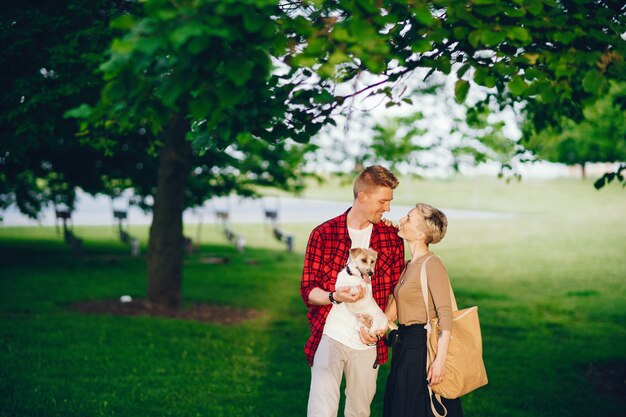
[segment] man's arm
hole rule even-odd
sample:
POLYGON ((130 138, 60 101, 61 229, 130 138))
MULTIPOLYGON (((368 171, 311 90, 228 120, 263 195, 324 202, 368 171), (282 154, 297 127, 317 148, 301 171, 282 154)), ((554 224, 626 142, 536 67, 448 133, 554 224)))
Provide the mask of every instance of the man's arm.
MULTIPOLYGON (((334 300, 338 302, 353 302, 359 300, 364 296, 366 291, 364 287, 359 286, 359 292, 354 295, 350 294, 351 287, 347 286, 343 286, 341 287, 337 287, 334 292, 332 292, 334 300)), ((308 304, 313 305, 324 305, 331 304, 329 292, 319 288, 314 288, 309 293, 308 304)))
MULTIPOLYGON (((315 290, 322 290, 322 284, 320 271, 323 264, 323 240, 320 235, 319 228, 315 228, 312 232, 309 238, 305 252, 303 272, 302 277, 300 290, 302 299, 308 306, 315 305, 323 305, 312 301, 322 302, 322 298, 316 299, 321 295, 317 292, 311 298, 311 293, 315 290)), ((329 298, 327 304, 331 304, 329 298)))

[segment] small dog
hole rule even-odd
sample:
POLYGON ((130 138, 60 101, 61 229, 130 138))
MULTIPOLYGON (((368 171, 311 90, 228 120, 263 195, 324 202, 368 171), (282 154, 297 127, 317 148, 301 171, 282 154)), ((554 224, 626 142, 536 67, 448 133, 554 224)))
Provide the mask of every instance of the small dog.
POLYGON ((374 272, 374 268, 377 258, 377 252, 371 249, 365 248, 354 248, 350 250, 348 262, 345 268, 339 272, 335 286, 338 287, 347 286, 351 287, 350 295, 356 295, 359 291, 359 286, 364 287, 366 290, 364 297, 353 303, 346 303, 346 307, 353 313, 354 313, 359 321, 369 328, 368 332, 371 336, 375 336, 378 331, 397 328, 394 323, 389 323, 387 317, 375 301, 372 295, 371 285, 371 277, 374 272))

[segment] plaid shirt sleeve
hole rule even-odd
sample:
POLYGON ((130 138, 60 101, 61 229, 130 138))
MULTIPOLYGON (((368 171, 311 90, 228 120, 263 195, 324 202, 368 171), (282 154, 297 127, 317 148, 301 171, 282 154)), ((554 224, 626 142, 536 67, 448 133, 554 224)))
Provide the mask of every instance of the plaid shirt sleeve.
POLYGON ((337 274, 343 267, 347 260, 350 247, 350 242, 347 236, 346 221, 347 212, 342 215, 326 222, 314 229, 310 235, 306 250, 300 292, 303 300, 309 309, 307 316, 311 330, 311 334, 305 346, 305 353, 308 361, 311 366, 315 352, 321 339, 326 319, 333 305, 312 305, 308 303, 309 294, 315 287, 327 291, 334 291, 337 274))

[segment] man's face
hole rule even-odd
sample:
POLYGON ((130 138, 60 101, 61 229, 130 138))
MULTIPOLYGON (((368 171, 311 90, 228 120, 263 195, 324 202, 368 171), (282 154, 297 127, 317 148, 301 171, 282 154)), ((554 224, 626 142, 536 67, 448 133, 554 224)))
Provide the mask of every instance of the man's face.
POLYGON ((363 197, 362 202, 367 219, 372 223, 376 224, 380 222, 385 212, 390 212, 390 204, 393 199, 393 189, 386 187, 376 187, 372 193, 363 192, 363 197))

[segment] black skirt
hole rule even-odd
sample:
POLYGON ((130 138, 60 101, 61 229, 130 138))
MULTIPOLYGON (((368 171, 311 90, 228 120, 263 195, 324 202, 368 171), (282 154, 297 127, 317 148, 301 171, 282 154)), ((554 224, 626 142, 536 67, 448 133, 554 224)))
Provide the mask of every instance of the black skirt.
MULTIPOLYGON (((391 367, 387 382, 384 400, 383 417, 433 417, 427 382, 427 376, 426 363, 427 359, 426 342, 426 331, 423 324, 415 324, 408 326, 400 325, 397 332, 392 332, 389 336, 389 341, 392 347, 392 354, 391 367)), ((463 417, 460 399, 446 399, 442 398, 442 402, 446 408, 448 417, 463 417)), ((435 402, 438 413, 443 414, 443 409, 440 409, 439 404, 435 402)))

